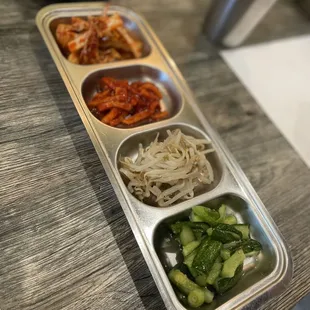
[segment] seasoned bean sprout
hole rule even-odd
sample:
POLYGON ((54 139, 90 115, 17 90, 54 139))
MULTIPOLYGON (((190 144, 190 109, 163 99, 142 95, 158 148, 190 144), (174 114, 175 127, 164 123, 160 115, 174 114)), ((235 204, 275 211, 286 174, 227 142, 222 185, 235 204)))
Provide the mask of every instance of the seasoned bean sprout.
POLYGON ((120 161, 121 165, 120 172, 128 178, 129 182, 127 186, 130 193, 134 195, 142 201, 148 198, 153 198, 159 207, 164 207, 169 206, 179 200, 184 200, 194 198, 194 190, 198 185, 205 184, 211 184, 214 180, 214 175, 212 167, 207 158, 207 154, 214 152, 214 149, 205 147, 212 142, 205 139, 199 139, 183 134, 179 128, 173 131, 167 130, 167 137, 163 142, 158 141, 159 133, 151 144, 145 148, 139 143, 138 157, 135 160, 129 157, 121 158, 120 161))

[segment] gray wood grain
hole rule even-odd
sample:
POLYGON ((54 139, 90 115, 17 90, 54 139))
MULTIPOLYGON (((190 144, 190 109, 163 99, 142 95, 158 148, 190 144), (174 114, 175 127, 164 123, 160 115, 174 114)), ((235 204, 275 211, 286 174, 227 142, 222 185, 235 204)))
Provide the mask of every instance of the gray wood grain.
MULTIPOLYGON (((39 8, 56 1, 23 1, 1 0, 0 5, 0 104, 1 153, 0 222, 0 309, 164 309, 164 305, 115 195, 79 117, 50 56, 35 26, 34 17, 39 8)), ((205 115, 227 144, 267 207, 291 248, 295 267, 294 277, 286 292, 266 304, 263 309, 289 309, 310 290, 310 255, 310 174, 308 169, 221 59, 215 50, 199 32, 208 4, 205 0, 172 0, 148 1, 132 0, 114 2, 131 7, 145 16, 177 63, 193 91, 205 115)), ((300 20, 291 3, 280 2, 266 18, 262 27, 253 34, 253 41, 276 38, 290 34, 304 33, 307 26, 300 20), (289 17, 300 22, 289 25, 283 22, 289 17), (272 22, 276 15, 278 27, 273 31, 272 22)))

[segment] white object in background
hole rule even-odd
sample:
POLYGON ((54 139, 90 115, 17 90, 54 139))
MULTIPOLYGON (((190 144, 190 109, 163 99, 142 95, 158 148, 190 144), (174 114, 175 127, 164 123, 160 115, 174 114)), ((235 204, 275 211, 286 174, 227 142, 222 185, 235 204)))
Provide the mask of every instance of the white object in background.
POLYGON ((265 112, 300 155, 310 168, 310 35, 306 36, 296 37, 289 39, 274 41, 270 43, 259 44, 227 51, 222 51, 221 55, 226 62, 239 78, 256 100, 265 112))

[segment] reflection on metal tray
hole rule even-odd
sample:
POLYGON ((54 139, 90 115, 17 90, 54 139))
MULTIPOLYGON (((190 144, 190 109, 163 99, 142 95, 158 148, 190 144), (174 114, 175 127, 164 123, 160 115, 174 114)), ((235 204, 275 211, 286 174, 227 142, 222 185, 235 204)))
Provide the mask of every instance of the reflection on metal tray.
POLYGON ((136 36, 143 40, 145 48, 142 58, 122 61, 107 64, 81 65, 72 64, 64 57, 55 40, 54 33, 58 23, 66 21, 72 16, 101 15, 104 4, 96 3, 78 3, 53 5, 43 8, 37 15, 36 21, 39 29, 63 79, 101 161, 108 175, 150 270, 168 309, 184 309, 175 294, 164 269, 172 263, 169 259, 177 253, 168 256, 162 246, 163 239, 167 234, 165 223, 185 216, 194 205, 213 202, 226 201, 241 222, 251 223, 253 236, 263 244, 263 251, 260 255, 255 269, 245 265, 246 275, 234 289, 217 299, 212 305, 206 306, 206 309, 236 309, 244 307, 257 309, 260 304, 284 290, 292 276, 292 264, 289 252, 278 230, 264 206, 241 170, 218 136, 213 130, 198 108, 191 92, 176 66, 144 19, 132 11, 123 7, 111 6, 109 11, 119 13, 136 36), (215 174, 215 181, 212 185, 200 187, 194 198, 165 208, 157 208, 153 202, 143 203, 130 194, 118 170, 118 160, 120 156, 136 155, 138 143, 149 143, 159 131, 161 139, 165 138, 166 129, 180 128, 184 132, 198 138, 204 137, 212 140, 212 146, 216 151, 210 158, 215 174), (170 112, 170 118, 158 122, 125 129, 111 127, 102 123, 92 115, 86 104, 95 91, 95 85, 102 76, 110 76, 131 81, 144 80, 154 82, 163 93, 162 107, 170 112))

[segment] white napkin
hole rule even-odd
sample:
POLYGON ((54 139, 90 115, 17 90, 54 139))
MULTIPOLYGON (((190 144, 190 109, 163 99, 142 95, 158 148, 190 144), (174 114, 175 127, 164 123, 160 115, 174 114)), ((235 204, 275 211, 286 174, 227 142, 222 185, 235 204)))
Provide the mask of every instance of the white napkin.
POLYGON ((221 55, 226 62, 235 73, 265 112, 299 154, 310 168, 310 35, 293 38, 229 50, 222 51, 221 55))

